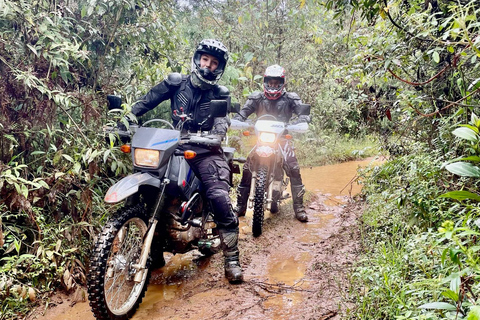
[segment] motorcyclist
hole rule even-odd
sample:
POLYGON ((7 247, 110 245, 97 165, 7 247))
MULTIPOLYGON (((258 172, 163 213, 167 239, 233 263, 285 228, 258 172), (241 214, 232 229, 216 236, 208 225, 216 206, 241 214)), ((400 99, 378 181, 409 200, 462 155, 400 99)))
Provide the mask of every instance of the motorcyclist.
MULTIPOLYGON (((300 110, 302 102, 297 93, 285 91, 285 72, 284 68, 278 65, 273 65, 266 68, 264 76, 263 92, 254 92, 248 98, 245 104, 234 119, 244 121, 253 113, 256 113, 257 118, 265 114, 273 115, 280 121, 288 123, 294 113, 299 116, 297 122, 310 122, 310 117, 307 115, 301 115, 300 110)), ((296 219, 302 222, 308 222, 308 217, 303 204, 303 198, 305 191, 300 172, 300 167, 294 152, 292 141, 286 139, 282 141, 284 145, 286 157, 284 164, 284 169, 287 175, 290 179, 294 210, 296 219)), ((252 176, 250 169, 250 165, 252 156, 250 155, 243 167, 242 179, 237 189, 237 204, 234 210, 238 217, 245 215, 252 176)), ((277 203, 272 203, 272 213, 278 210, 277 203)))
MULTIPOLYGON (((209 118, 210 111, 209 109, 210 101, 221 99, 230 100, 230 94, 227 88, 217 84, 224 72, 228 59, 228 50, 220 41, 213 39, 204 39, 198 45, 192 58, 190 76, 171 72, 162 82, 155 86, 132 107, 132 113, 139 116, 156 107, 163 101, 169 99, 171 100, 171 115, 173 123, 177 124, 180 120, 180 115, 186 114, 194 120, 185 122, 183 128, 184 132, 196 132, 200 130, 224 138, 229 125, 229 118, 209 118)), ((229 196, 229 184, 230 170, 225 157, 221 148, 213 149, 196 145, 185 145, 184 149, 192 149, 198 154, 195 158, 188 160, 189 164, 198 176, 205 187, 206 198, 210 201, 214 214, 214 218, 218 228, 225 260, 225 276, 232 283, 238 283, 244 281, 239 261, 238 238, 238 219, 233 211, 229 196)))

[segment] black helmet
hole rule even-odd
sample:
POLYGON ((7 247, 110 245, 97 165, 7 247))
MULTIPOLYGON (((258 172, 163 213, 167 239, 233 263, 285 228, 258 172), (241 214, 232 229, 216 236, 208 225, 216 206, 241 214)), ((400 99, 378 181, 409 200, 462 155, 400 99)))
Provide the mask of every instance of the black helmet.
POLYGON ((273 65, 266 68, 264 76, 264 93, 268 100, 275 100, 279 98, 283 94, 285 86, 285 72, 284 68, 278 65, 273 65), (279 82, 278 86, 268 86, 268 81, 273 79, 278 80, 279 82))
MULTIPOLYGON (((215 85, 222 76, 225 70, 226 65, 228 60, 228 51, 226 47, 219 41, 214 39, 203 39, 198 45, 194 54, 192 58, 192 62, 191 71, 196 78, 194 82, 198 79, 199 80, 208 86, 215 85), (218 66, 213 72, 206 68, 201 68, 200 63, 201 57, 203 54, 207 54, 213 56, 218 59, 218 66)), ((200 82, 199 86, 203 84, 200 82)))

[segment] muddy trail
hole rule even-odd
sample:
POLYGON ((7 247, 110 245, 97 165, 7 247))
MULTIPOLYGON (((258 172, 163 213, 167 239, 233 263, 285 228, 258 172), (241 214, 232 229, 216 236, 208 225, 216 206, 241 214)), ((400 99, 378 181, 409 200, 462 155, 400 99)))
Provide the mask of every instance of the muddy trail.
MULTIPOLYGON (((350 197, 359 191, 360 187, 352 182, 358 167, 372 164, 370 159, 302 170, 302 175, 310 197, 307 207, 309 223, 301 223, 294 218, 291 201, 285 201, 277 214, 266 213, 263 235, 255 239, 251 233, 251 212, 240 219, 240 257, 245 280, 242 284, 232 285, 224 278, 222 254, 206 258, 196 251, 184 255, 166 256, 167 266, 153 271, 152 276, 145 298, 132 319, 266 319, 314 319, 318 320, 341 319, 348 306, 348 276, 359 253, 359 236, 358 219, 362 212, 361 205, 350 197)), ((48 310, 34 312, 26 319, 53 320, 94 320, 86 296, 85 289, 78 288, 76 292, 68 296, 60 294, 52 296, 48 310)))

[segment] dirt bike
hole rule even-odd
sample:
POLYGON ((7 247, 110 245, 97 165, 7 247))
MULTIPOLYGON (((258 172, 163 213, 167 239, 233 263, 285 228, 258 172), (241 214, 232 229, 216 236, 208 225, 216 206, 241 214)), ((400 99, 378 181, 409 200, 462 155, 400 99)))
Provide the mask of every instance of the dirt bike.
MULTIPOLYGON (((220 251, 220 240, 210 205, 202 191, 202 184, 185 159, 195 155, 190 151, 182 151, 179 147, 185 144, 202 146, 212 148, 221 148, 221 142, 218 137, 202 133, 185 133, 182 129, 184 123, 190 120, 186 114, 182 114, 176 127, 163 119, 152 119, 139 126, 130 125, 128 131, 114 130, 123 139, 131 137, 133 172, 110 187, 105 196, 105 202, 114 204, 123 201, 124 205, 110 218, 103 228, 93 248, 88 277, 88 294, 92 311, 97 319, 128 319, 133 315, 144 297, 155 261, 159 262, 159 267, 165 264, 162 252, 183 253, 196 249, 205 255, 211 255, 220 251)), ((222 117, 226 115, 229 102, 222 100, 213 100, 210 104, 210 117, 222 117)), ((239 173, 238 165, 233 163, 234 148, 223 148, 232 172, 239 173)))
MULTIPOLYGON (((230 128, 239 130, 246 129, 253 129, 257 138, 257 142, 249 154, 250 160, 250 169, 252 176, 247 206, 248 208, 253 209, 252 230, 253 237, 257 237, 261 235, 263 226, 265 208, 273 213, 277 213, 280 200, 287 199, 290 195, 285 192, 290 180, 284 176, 283 166, 286 156, 286 152, 282 146, 281 139, 293 139, 289 132, 305 133, 308 129, 308 124, 304 122, 296 124, 288 124, 277 120, 273 115, 263 115, 258 118, 254 125, 244 122, 232 119, 230 128)), ((310 109, 310 105, 304 105, 305 110, 303 114, 308 114, 310 109)))

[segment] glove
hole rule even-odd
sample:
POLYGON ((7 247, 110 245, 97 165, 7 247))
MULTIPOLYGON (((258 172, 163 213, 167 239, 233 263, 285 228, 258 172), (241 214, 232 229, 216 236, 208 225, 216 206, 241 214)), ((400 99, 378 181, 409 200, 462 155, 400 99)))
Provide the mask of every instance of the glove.
POLYGON ((245 121, 245 119, 242 115, 238 114, 237 114, 231 119, 243 122, 245 121))
POLYGON ((119 131, 128 131, 128 129, 125 123, 126 122, 128 123, 128 127, 129 127, 134 124, 135 124, 134 122, 127 118, 123 118, 123 120, 119 120, 117 123, 117 127, 119 131))
POLYGON ((311 121, 310 116, 306 115, 301 115, 294 121, 290 123, 292 124, 305 123, 309 123, 311 121))

